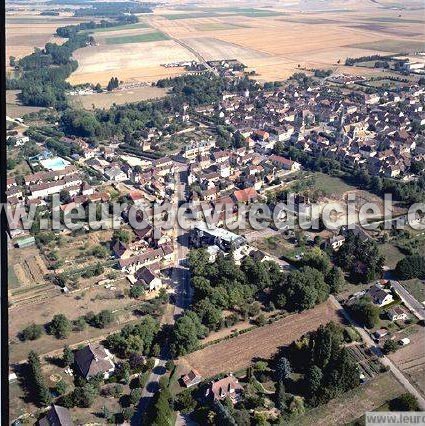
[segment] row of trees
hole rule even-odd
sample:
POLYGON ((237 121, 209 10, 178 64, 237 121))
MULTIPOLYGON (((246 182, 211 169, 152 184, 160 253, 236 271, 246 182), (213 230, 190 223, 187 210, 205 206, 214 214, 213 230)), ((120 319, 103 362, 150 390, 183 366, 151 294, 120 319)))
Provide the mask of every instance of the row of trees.
POLYGON ((87 313, 85 316, 72 321, 67 318, 64 314, 58 314, 54 315, 51 321, 44 326, 33 323, 26 327, 22 330, 19 337, 24 341, 29 340, 36 340, 43 334, 44 328, 47 333, 54 336, 58 339, 64 339, 68 337, 72 331, 83 331, 87 325, 98 328, 104 328, 110 325, 114 319, 113 313, 109 310, 103 310, 96 314, 92 312, 87 313))
POLYGON ((71 25, 60 27, 56 29, 56 34, 60 37, 67 38, 71 38, 75 36, 78 32, 83 31, 87 31, 105 28, 111 28, 117 26, 138 23, 138 18, 134 15, 123 15, 117 17, 114 21, 101 19, 98 23, 94 21, 87 22, 83 22, 75 25, 71 25))

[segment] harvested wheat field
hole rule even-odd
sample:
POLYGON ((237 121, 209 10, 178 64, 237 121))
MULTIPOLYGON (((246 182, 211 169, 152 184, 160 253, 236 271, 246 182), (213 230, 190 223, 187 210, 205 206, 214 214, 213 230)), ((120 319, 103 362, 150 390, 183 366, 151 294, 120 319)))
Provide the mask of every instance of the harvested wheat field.
POLYGON ((166 68, 161 66, 161 64, 171 62, 189 60, 195 59, 192 53, 188 51, 172 40, 135 43, 102 45, 87 47, 77 50, 74 54, 74 58, 80 63, 77 71, 72 74, 68 81, 72 84, 77 84, 89 82, 94 83, 107 84, 111 77, 116 76, 121 80, 128 82, 131 81, 139 81, 152 82, 162 78, 178 75, 182 73, 182 68, 166 68))
POLYGON ((97 93, 88 95, 77 95, 70 97, 71 102, 76 106, 86 109, 101 108, 109 108, 114 104, 119 105, 147 100, 156 99, 163 97, 167 94, 167 89, 153 86, 143 86, 134 88, 121 90, 115 90, 112 92, 97 93))
POLYGON ((320 324, 325 324, 330 321, 341 322, 342 319, 332 303, 328 301, 310 310, 298 314, 294 314, 268 325, 258 328, 234 338, 207 347, 179 359, 179 364, 198 370, 204 378, 211 377, 222 372, 236 371, 247 366, 256 358, 270 358, 281 347, 289 344, 307 332, 317 329, 320 324))
POLYGON ((126 81, 155 81, 161 78, 178 75, 185 71, 181 68, 163 68, 160 64, 196 59, 194 53, 206 60, 237 59, 247 65, 249 71, 256 71, 256 80, 265 81, 285 79, 301 68, 331 69, 336 72, 370 73, 371 69, 347 69, 344 64, 346 58, 372 55, 380 52, 384 54, 417 51, 424 39, 423 32, 424 16, 413 10, 398 11, 384 8, 371 2, 361 0, 342 2, 334 1, 325 5, 321 2, 313 2, 307 6, 300 4, 281 4, 274 9, 270 6, 260 9, 260 5, 255 9, 244 6, 220 7, 220 3, 211 8, 205 3, 182 10, 178 8, 156 8, 154 15, 144 16, 142 27, 102 32, 95 34, 99 46, 79 50, 74 54, 80 65, 70 79, 70 83, 97 82, 105 83, 113 74, 126 81))
POLYGON ((6 51, 7 65, 9 56, 13 56, 20 58, 33 52, 35 47, 42 48, 48 42, 52 42, 58 44, 62 44, 67 40, 54 35, 57 28, 61 26, 76 24, 85 20, 84 19, 65 16, 51 16, 29 15, 22 15, 16 16, 7 14, 6 19, 6 51))

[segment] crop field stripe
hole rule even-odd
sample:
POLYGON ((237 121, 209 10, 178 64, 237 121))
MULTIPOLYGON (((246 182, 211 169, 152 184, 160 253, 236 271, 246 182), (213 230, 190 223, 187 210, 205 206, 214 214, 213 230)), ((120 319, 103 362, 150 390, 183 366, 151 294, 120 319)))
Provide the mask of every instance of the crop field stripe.
POLYGON ((113 44, 124 44, 133 43, 152 42, 156 41, 169 40, 169 37, 163 33, 158 31, 149 33, 130 36, 111 37, 105 39, 106 44, 110 45, 113 44))
POLYGON ((135 23, 137 24, 123 25, 111 27, 108 27, 89 30, 85 30, 84 32, 89 33, 111 32, 116 31, 131 29, 145 28, 149 28, 150 26, 146 23, 135 23))

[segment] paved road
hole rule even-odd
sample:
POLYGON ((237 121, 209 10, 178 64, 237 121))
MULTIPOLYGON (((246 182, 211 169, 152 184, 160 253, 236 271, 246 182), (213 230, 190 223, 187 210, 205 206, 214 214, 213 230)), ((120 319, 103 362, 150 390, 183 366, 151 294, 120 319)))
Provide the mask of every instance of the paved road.
POLYGON ((391 281, 392 287, 408 308, 421 320, 425 320, 425 309, 423 305, 412 295, 397 281, 391 281))
POLYGON ((379 356, 381 361, 383 365, 388 366, 391 371, 398 380, 405 388, 408 392, 412 394, 417 398, 419 406, 423 410, 425 410, 425 399, 409 381, 390 359, 383 354, 379 347, 377 347, 375 343, 368 333, 353 320, 350 315, 348 311, 344 309, 340 303, 331 294, 330 299, 331 301, 336 307, 353 326, 359 333, 365 343, 375 354, 379 356))
MULTIPOLYGON (((189 270, 183 263, 187 256, 189 239, 189 233, 180 228, 175 221, 174 234, 174 244, 175 262, 171 274, 171 285, 174 289, 174 294, 175 300, 172 315, 165 314, 161 320, 161 325, 168 324, 173 325, 176 319, 181 315, 184 310, 191 302, 192 293, 189 270)), ((168 345, 164 345, 161 351, 160 357, 155 359, 155 365, 142 392, 142 396, 139 403, 137 411, 132 420, 131 425, 141 425, 143 414, 152 402, 154 395, 159 389, 159 383, 160 379, 166 372, 165 363, 171 358, 168 345)), ((178 202, 186 200, 187 170, 180 170, 175 173, 176 184, 176 188, 174 200, 174 204, 177 209, 178 202)))

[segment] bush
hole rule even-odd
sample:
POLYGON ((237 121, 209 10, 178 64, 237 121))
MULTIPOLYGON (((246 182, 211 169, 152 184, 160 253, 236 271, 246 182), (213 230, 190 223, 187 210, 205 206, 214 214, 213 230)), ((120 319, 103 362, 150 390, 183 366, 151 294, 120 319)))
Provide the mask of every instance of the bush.
POLYGON ((41 325, 35 324, 33 323, 24 329, 21 333, 20 337, 22 341, 33 340, 35 340, 42 336, 43 331, 43 327, 41 325))
POLYGON ((377 324, 379 320, 379 315, 380 311, 379 308, 372 303, 366 298, 363 298, 358 301, 352 305, 351 305, 350 309, 354 316, 356 320, 357 320, 369 328, 373 328, 377 324))
POLYGON ((409 393, 405 393, 396 398, 389 403, 391 411, 418 411, 420 410, 417 399, 415 396, 409 393))
POLYGON ((130 292, 129 294, 131 298, 135 298, 136 299, 144 295, 145 293, 145 291, 143 287, 139 285, 134 285, 130 288, 130 292))
POLYGON ((396 351, 399 347, 398 343, 394 340, 386 340, 383 346, 383 352, 386 354, 388 354, 396 351))
POLYGON ((58 314, 53 317, 52 321, 48 324, 48 332, 56 337, 56 338, 61 339, 67 338, 72 329, 72 325, 70 321, 66 317, 66 316, 62 314, 58 314))

